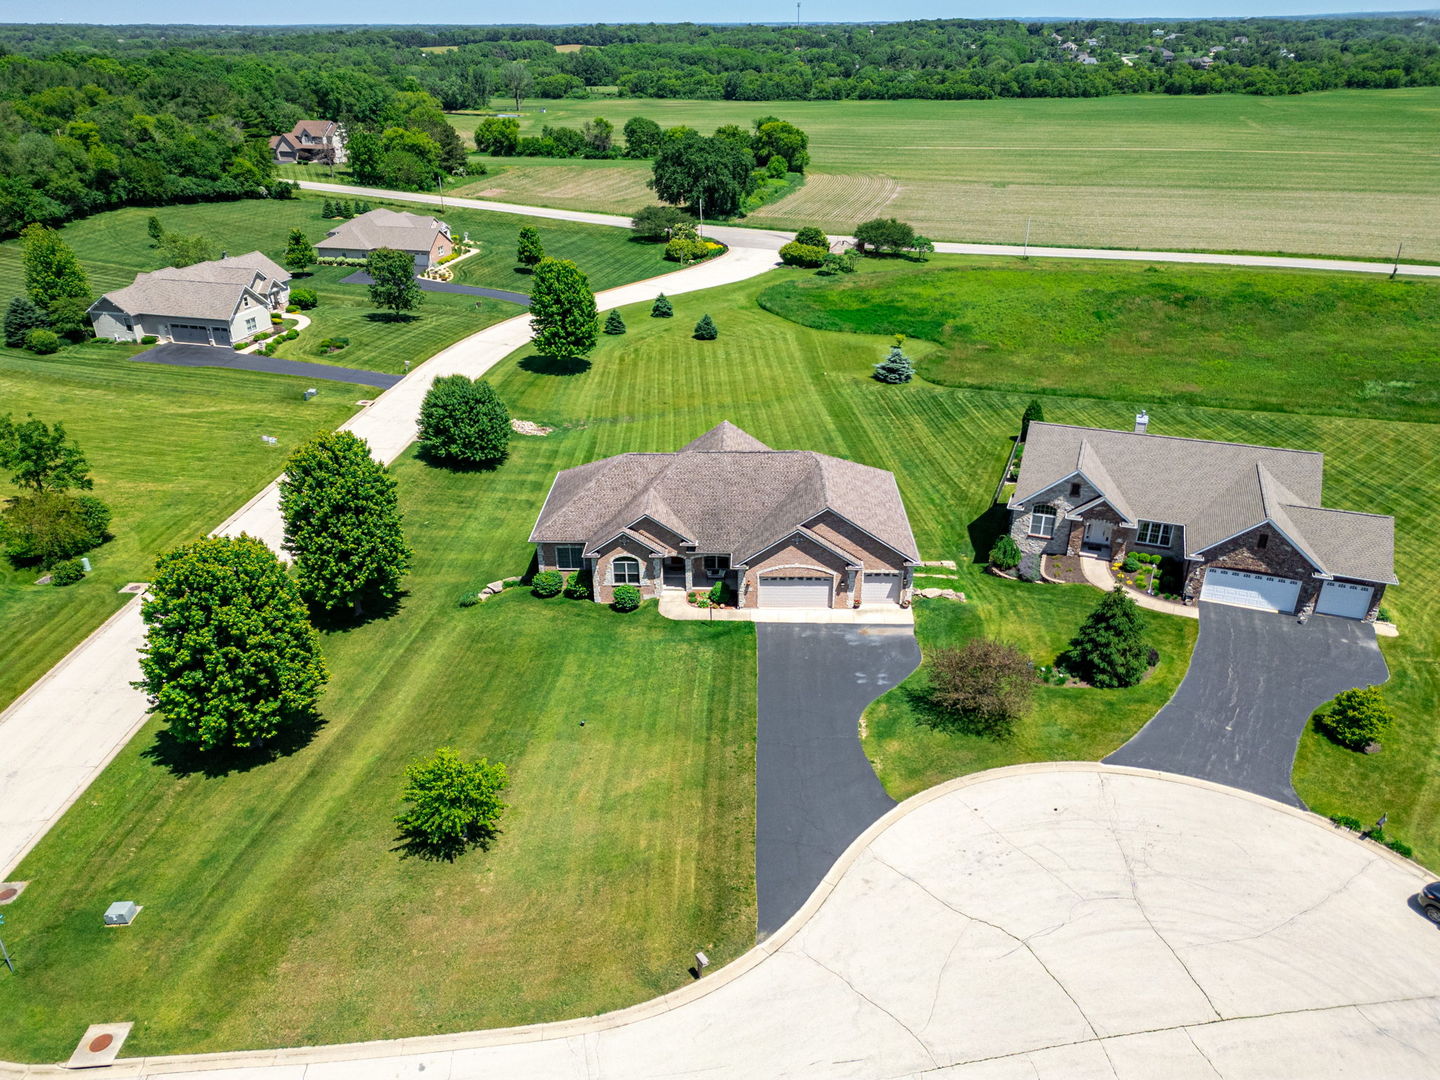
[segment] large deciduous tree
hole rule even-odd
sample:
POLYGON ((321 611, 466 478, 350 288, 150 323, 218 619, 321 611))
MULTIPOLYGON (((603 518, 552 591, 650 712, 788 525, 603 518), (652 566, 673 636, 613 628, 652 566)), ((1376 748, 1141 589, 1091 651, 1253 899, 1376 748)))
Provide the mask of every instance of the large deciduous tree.
POLYGON ((777 156, 784 160, 790 172, 803 173, 809 162, 808 137, 804 131, 789 122, 769 119, 758 123, 752 145, 756 161, 767 163, 777 156))
POLYGON ((739 212, 744 197, 753 189, 754 158, 749 150, 725 138, 707 138, 691 132, 677 136, 665 138, 655 158, 650 186, 663 201, 678 205, 702 206, 706 215, 725 217, 739 212))
POLYGON ((27 293, 36 305, 48 312, 55 302, 66 298, 88 301, 91 295, 88 280, 74 253, 55 230, 35 223, 22 230, 22 262, 27 293))
POLYGON ((524 99, 532 86, 532 76, 527 64, 516 61, 505 64, 500 70, 500 79, 508 94, 513 99, 516 112, 520 111, 524 99))
POLYGON ((205 538, 160 557, 141 611, 148 630, 140 661, 142 679, 134 684, 151 698, 152 710, 164 716, 176 741, 204 750, 254 747, 275 738, 288 726, 309 719, 328 675, 299 593, 275 555, 261 540, 245 536, 205 538))
POLYGON ((653 157, 658 151, 662 140, 662 130, 658 123, 648 118, 636 116, 627 121, 622 129, 626 142, 625 156, 640 159, 653 157))
POLYGON ((572 359, 586 355, 593 349, 598 339, 598 311, 585 274, 570 260, 545 258, 535 268, 530 308, 535 347, 543 354, 558 359, 572 359))
POLYGON ((299 446, 286 464, 280 487, 280 506, 284 522, 284 549, 294 556, 300 592, 313 606, 330 612, 348 608, 357 617, 363 614, 365 604, 397 598, 412 555, 404 540, 395 483, 385 467, 372 458, 368 444, 349 431, 326 432, 299 446))
POLYGON ((381 248, 370 253, 366 260, 366 272, 372 279, 369 289, 369 298, 372 304, 390 311, 394 317, 417 308, 423 301, 423 295, 415 279, 414 258, 407 252, 381 248))
POLYGON ((419 419, 419 439, 422 450, 427 456, 470 464, 497 464, 506 460, 511 432, 510 415, 505 405, 487 381, 455 374, 435 379, 422 403, 419 419))

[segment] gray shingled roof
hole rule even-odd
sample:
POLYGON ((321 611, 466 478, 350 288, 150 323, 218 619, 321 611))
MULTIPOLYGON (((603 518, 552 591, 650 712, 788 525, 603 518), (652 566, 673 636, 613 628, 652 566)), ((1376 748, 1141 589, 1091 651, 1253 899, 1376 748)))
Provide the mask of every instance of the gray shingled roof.
POLYGON ((1392 517, 1324 509, 1320 504, 1324 456, 1316 452, 1032 422, 1011 507, 1016 508, 1080 471, 1127 517, 1182 525, 1187 555, 1197 555, 1222 541, 1269 521, 1325 574, 1394 583, 1392 517))
MULTIPOLYGON (((270 280, 289 281, 290 275, 262 253, 256 252, 200 263, 181 268, 169 267, 137 275, 131 285, 105 294, 102 299, 129 315, 153 315, 166 317, 229 320, 247 291, 268 289, 268 282, 255 283, 257 273, 270 280)), ((255 291, 256 302, 264 304, 264 297, 255 291)))
POLYGON ((317 249, 373 250, 384 248, 414 252, 429 251, 442 223, 432 217, 380 208, 368 212, 343 223, 315 245, 317 249))
POLYGON ((773 451, 727 421, 674 453, 627 453, 559 472, 531 534, 531 542, 577 542, 590 546, 604 544, 645 515, 694 540, 700 552, 730 555, 740 561, 787 537, 826 508, 844 517, 915 562, 919 553, 892 473, 810 451, 773 451))

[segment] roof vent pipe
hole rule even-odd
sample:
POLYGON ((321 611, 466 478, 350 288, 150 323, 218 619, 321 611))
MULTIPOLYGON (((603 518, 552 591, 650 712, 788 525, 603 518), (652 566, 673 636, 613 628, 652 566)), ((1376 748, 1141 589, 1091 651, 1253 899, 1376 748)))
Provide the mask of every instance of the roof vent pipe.
POLYGON ((1149 419, 1148 412, 1142 409, 1136 416, 1134 429, 1135 433, 1143 434, 1147 432, 1149 419))

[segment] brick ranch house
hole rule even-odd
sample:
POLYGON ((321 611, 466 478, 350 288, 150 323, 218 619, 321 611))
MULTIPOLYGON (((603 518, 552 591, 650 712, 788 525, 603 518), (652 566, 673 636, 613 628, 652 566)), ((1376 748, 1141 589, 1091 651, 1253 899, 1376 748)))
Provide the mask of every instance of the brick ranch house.
POLYGON ((270 137, 269 144, 276 162, 282 164, 294 163, 343 164, 348 160, 345 128, 339 122, 324 120, 300 120, 290 132, 270 137))
POLYGON ((417 271, 428 269, 453 252, 453 244, 448 225, 432 217, 380 208, 360 215, 341 224, 315 245, 318 257, 325 258, 365 259, 371 252, 384 248, 408 252, 413 256, 417 271))
POLYGON ((737 592, 739 607, 849 607, 908 604, 918 550, 892 473, 810 451, 775 451, 726 421, 674 453, 626 453, 559 472, 531 533, 540 570, 590 571, 596 603, 611 603, 616 585, 635 584, 646 598, 664 591, 706 588, 723 579, 737 592))
POLYGON ((270 312, 283 311, 289 302, 291 274, 258 251, 178 268, 167 268, 137 275, 131 285, 105 294, 87 310, 97 337, 133 341, 152 335, 162 342, 229 347, 260 330, 271 330, 270 312))
POLYGON ((1204 600, 1307 617, 1315 613, 1374 621, 1387 585, 1393 584, 1394 520, 1388 516, 1324 508, 1320 505, 1324 459, 1321 453, 1148 434, 1147 414, 1138 415, 1133 433, 1037 422, 1030 425, 1014 496, 1009 502, 1011 534, 1024 553, 1090 555, 1114 560, 1130 550, 1166 555, 1185 562, 1184 602, 1204 600))

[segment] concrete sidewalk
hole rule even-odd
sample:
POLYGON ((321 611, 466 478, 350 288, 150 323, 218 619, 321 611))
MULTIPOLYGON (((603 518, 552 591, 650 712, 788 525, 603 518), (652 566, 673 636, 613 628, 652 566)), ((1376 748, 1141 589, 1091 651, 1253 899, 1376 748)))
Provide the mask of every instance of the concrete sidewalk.
POLYGON ((662 593, 658 601, 658 610, 663 617, 678 621, 710 621, 714 622, 737 621, 777 624, 877 625, 910 626, 914 623, 913 611, 892 605, 877 605, 869 607, 837 609, 829 608, 698 608, 687 603, 684 592, 667 591, 662 593))
MULTIPOLYGON (((664 1080, 691 1074, 727 1080, 919 1078, 1081 1080, 1433 1076, 1440 1056, 1440 934, 1410 903, 1428 877, 1419 868, 1312 815, 1201 781, 1079 763, 1023 766, 953 780, 899 805, 856 840, 795 917, 764 943, 720 971, 645 1004, 603 1016, 527 1027, 369 1043, 170 1058, 120 1060, 106 1076, 187 1080, 664 1080)), ((0 1077, 72 1076, 55 1067, 0 1067, 0 1077)))

